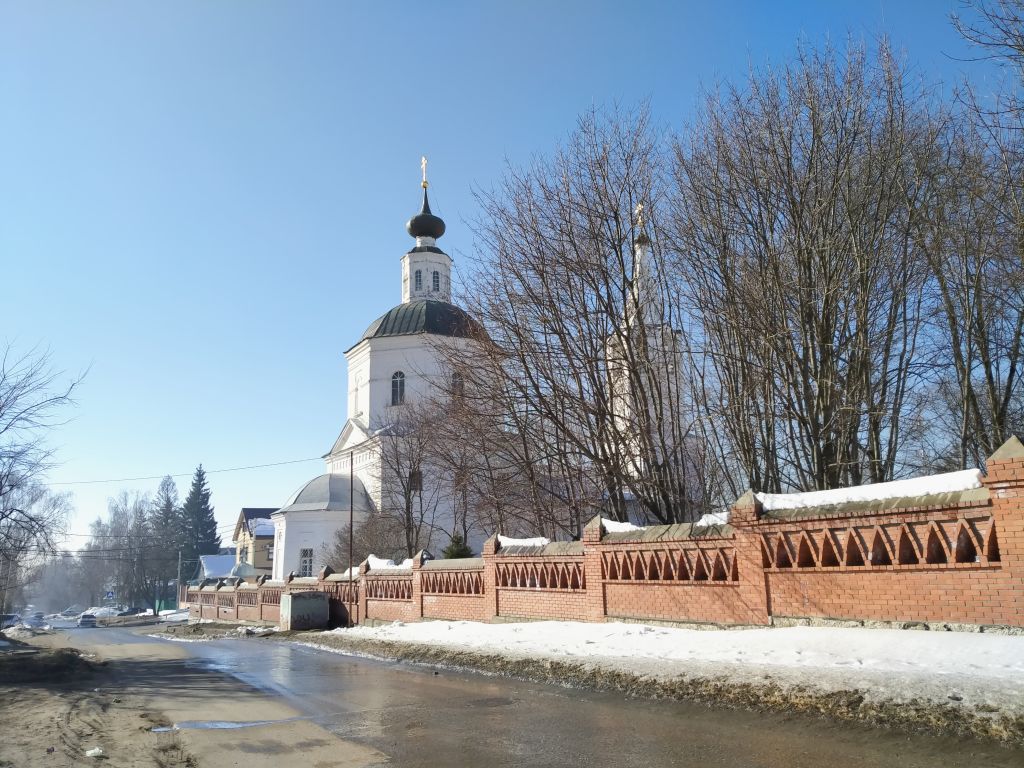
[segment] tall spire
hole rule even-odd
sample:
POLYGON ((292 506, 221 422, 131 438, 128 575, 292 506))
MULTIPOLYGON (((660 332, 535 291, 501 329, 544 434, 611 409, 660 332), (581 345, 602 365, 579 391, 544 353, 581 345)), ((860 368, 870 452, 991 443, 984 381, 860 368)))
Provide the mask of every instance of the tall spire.
POLYGON ((429 238, 431 243, 444 234, 446 228, 443 220, 439 217, 433 215, 430 209, 427 191, 428 186, 427 175, 427 159, 424 155, 421 159, 423 199, 420 213, 412 217, 407 223, 406 228, 408 233, 419 241, 420 238, 429 238))

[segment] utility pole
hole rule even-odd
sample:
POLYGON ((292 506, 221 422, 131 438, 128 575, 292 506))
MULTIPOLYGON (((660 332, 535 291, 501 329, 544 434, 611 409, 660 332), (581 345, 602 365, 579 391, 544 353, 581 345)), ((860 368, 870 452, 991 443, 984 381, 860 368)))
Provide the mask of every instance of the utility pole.
MULTIPOLYGON (((354 537, 353 527, 354 519, 354 451, 350 449, 350 480, 349 529, 349 567, 348 571, 349 579, 349 597, 352 602, 350 605, 354 605, 356 601, 353 591, 353 553, 354 549, 353 545, 354 537)), ((347 617, 349 625, 353 623, 350 615, 347 617)))
POLYGON ((180 609, 181 585, 181 566, 182 562, 181 557, 181 551, 179 548, 178 553, 177 573, 176 586, 176 609, 180 609))

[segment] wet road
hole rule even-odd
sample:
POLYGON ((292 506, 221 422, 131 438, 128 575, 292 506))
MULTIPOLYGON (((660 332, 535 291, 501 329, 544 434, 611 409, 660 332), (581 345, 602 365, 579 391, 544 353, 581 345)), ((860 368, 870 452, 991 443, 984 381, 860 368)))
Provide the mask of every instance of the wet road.
MULTIPOLYGON (((662 766, 729 766, 735 768, 815 768, 836 764, 872 768, 876 766, 1023 766, 1024 753, 980 743, 897 733, 803 718, 713 709, 685 703, 630 700, 621 695, 580 691, 469 674, 355 658, 285 642, 248 639, 188 643, 189 663, 229 674, 257 688, 278 695, 310 719, 338 735, 388 753, 394 766, 662 766)), ((132 642, 129 631, 101 629, 115 642, 132 642)))

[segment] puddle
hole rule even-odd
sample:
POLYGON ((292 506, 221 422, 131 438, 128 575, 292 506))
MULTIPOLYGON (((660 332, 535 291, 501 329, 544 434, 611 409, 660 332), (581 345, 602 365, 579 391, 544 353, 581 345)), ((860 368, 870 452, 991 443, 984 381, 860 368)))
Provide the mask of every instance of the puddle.
POLYGON ((154 733, 163 733, 181 730, 223 730, 256 727, 297 721, 307 719, 303 717, 296 717, 277 720, 245 721, 184 721, 168 726, 155 727, 149 730, 154 733))

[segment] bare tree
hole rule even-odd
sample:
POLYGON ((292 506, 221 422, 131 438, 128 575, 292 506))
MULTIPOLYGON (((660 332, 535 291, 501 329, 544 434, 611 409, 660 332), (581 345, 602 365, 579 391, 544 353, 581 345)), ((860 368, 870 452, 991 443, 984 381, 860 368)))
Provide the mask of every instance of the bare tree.
POLYGON ((548 159, 537 159, 528 169, 509 169, 500 189, 480 196, 484 214, 478 230, 482 248, 465 287, 470 309, 489 334, 473 364, 464 371, 466 391, 483 406, 479 411, 504 433, 506 463, 531 482, 540 524, 578 535, 585 520, 598 507, 621 519, 631 513, 660 523, 688 519, 701 511, 704 502, 692 477, 694 464, 692 403, 681 368, 685 340, 681 338, 673 274, 666 270, 658 216, 664 200, 664 145, 643 108, 634 113, 593 111, 583 116, 569 141, 548 159))
POLYGON ((885 44, 872 59, 861 46, 849 45, 844 56, 831 49, 818 52, 801 49, 794 61, 777 69, 752 73, 745 87, 730 87, 710 95, 690 134, 675 145, 676 194, 673 206, 676 256, 690 312, 695 319, 692 369, 709 417, 702 421, 708 444, 718 444, 724 465, 738 465, 746 482, 757 490, 817 489, 888 480, 900 471, 907 416, 915 411, 923 365, 918 348, 927 278, 924 260, 916 250, 912 225, 925 192, 914 171, 917 148, 934 140, 935 122, 922 91, 912 86, 885 44))
POLYGON ((378 480, 381 491, 381 508, 377 513, 403 534, 404 557, 409 557, 434 543, 447 543, 447 536, 442 542, 438 536, 442 521, 438 515, 446 503, 449 490, 441 480, 434 456, 434 437, 438 413, 423 403, 406 403, 388 408, 388 423, 372 425, 379 448, 380 463, 378 480))

